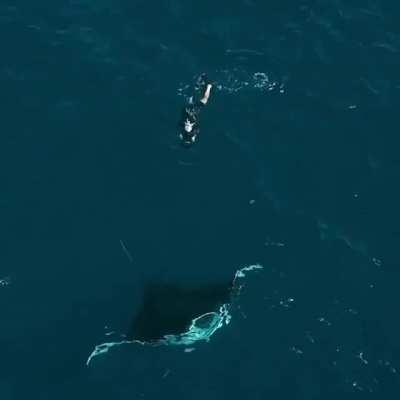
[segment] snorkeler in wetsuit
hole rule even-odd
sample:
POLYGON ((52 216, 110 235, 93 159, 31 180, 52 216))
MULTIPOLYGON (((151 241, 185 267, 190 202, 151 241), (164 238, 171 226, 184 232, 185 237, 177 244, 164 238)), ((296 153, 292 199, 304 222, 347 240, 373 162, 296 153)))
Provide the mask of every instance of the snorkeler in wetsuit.
POLYGON ((179 125, 181 130, 179 136, 182 141, 182 144, 186 147, 190 146, 196 141, 199 130, 199 115, 202 108, 207 104, 212 86, 210 83, 208 83, 202 98, 195 102, 190 104, 184 108, 181 121, 179 125))

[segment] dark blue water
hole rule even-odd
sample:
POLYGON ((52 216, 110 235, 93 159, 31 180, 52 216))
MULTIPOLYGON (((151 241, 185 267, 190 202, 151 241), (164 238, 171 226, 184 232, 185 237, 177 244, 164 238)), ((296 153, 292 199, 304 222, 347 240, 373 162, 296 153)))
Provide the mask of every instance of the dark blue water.
POLYGON ((398 398, 400 386, 400 326, 398 318, 400 192, 398 186, 400 172, 398 107, 400 103, 400 9, 396 1, 235 1, 231 2, 137 1, 60 1, 32 3, 3 1, 0 6, 1 143, 0 147, 1 219, 0 286, 1 323, 0 391, 2 399, 134 399, 167 397, 177 399, 271 399, 398 398), (265 269, 249 276, 232 312, 232 322, 216 332, 209 342, 199 342, 190 347, 121 345, 85 364, 96 344, 122 339, 141 309, 143 296, 150 284, 187 288, 206 288, 231 283, 237 269, 258 263, 265 269), (176 125, 187 97, 195 93, 196 78, 205 71, 215 83, 210 100, 202 116, 199 143, 188 151, 178 145, 176 125))

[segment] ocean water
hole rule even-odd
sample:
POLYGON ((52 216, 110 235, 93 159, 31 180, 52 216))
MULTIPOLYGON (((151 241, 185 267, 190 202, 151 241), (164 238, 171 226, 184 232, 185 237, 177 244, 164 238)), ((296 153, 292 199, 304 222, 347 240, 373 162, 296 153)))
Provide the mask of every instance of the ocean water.
POLYGON ((398 107, 400 103, 400 5, 392 0, 237 1, 225 2, 72 0, 33 3, 4 0, 0 5, 0 91, 2 123, 0 149, 1 209, 0 294, 1 325, 0 399, 195 399, 396 399, 400 392, 399 299, 400 176, 398 107), (199 142, 189 150, 178 145, 177 125, 182 107, 191 96, 199 96, 198 77, 204 72, 214 83, 210 100, 202 115, 199 142), (197 339, 177 344, 185 322, 205 313, 216 318, 223 303, 230 314, 222 319, 201 319, 197 339), (148 343, 156 331, 158 336, 175 333, 175 340, 148 343), (133 341, 140 331, 141 343, 133 341))

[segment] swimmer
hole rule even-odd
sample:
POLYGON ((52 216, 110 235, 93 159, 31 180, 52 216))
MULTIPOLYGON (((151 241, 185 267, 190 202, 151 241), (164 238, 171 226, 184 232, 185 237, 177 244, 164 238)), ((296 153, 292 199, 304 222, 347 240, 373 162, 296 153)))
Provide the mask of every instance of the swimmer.
POLYGON ((199 115, 201 110, 207 103, 209 99, 212 86, 212 84, 208 83, 202 98, 194 103, 193 102, 184 108, 180 124, 180 132, 179 136, 182 141, 182 144, 186 147, 190 146, 197 140, 197 136, 199 132, 199 115))

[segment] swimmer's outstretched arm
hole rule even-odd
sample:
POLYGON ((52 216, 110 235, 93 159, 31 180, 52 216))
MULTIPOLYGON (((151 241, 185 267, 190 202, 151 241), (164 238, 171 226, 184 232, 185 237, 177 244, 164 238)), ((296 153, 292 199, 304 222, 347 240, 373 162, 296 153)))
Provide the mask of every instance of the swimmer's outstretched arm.
POLYGON ((212 86, 211 84, 207 84, 207 86, 205 92, 203 96, 200 100, 203 104, 206 104, 208 101, 210 94, 210 93, 212 86))

